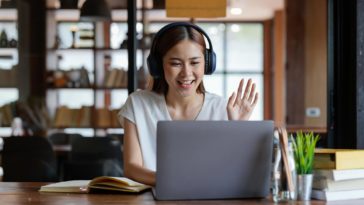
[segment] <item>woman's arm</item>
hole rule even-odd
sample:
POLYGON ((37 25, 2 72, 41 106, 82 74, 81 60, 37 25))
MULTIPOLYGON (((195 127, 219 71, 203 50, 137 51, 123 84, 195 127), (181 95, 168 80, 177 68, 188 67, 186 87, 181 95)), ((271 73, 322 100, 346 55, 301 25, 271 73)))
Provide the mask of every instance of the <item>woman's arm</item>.
POLYGON ((152 171, 143 167, 143 161, 142 154, 138 138, 137 130, 135 124, 128 120, 129 119, 124 118, 124 147, 123 151, 124 163, 124 173, 125 177, 126 177, 144 184, 147 184, 153 186, 155 185, 155 172, 152 171))

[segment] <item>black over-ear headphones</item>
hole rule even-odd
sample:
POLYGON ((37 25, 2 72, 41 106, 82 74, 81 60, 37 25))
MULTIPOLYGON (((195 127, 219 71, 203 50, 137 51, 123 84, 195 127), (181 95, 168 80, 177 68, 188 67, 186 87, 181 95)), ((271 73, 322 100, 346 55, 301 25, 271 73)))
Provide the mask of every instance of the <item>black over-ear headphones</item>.
POLYGON ((164 33, 170 29, 181 26, 187 27, 191 27, 199 32, 205 36, 208 42, 209 46, 210 47, 205 49, 205 74, 211 74, 215 71, 216 67, 216 55, 214 51, 213 52, 213 47, 210 39, 204 30, 196 25, 186 22, 174 22, 176 23, 171 23, 165 26, 157 32, 153 40, 149 56, 147 58, 147 63, 149 70, 150 74, 154 77, 152 78, 158 78, 162 76, 163 69, 157 69, 163 67, 162 63, 160 59, 161 57, 156 55, 156 47, 159 39, 163 34, 164 33))

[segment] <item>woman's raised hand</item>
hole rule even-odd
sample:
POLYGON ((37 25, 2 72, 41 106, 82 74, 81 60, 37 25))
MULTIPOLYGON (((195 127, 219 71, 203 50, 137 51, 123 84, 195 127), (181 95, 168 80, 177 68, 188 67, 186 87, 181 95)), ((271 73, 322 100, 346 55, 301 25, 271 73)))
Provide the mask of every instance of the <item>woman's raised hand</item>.
POLYGON ((251 82, 253 80, 249 79, 244 91, 243 96, 242 95, 243 87, 244 83, 244 79, 241 79, 237 92, 237 95, 234 91, 233 93, 230 97, 228 101, 227 107, 228 119, 231 120, 248 120, 250 117, 257 103, 258 99, 258 94, 255 90, 256 84, 251 82))

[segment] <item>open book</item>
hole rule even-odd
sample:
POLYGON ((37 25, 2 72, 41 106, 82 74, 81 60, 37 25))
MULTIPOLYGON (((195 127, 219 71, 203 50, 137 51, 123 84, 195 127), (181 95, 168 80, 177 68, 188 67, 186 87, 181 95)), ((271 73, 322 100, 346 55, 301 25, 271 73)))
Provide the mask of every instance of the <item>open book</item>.
POLYGON ((91 189, 108 190, 126 192, 140 192, 149 188, 150 186, 139 183, 124 177, 116 177, 102 176, 89 180, 74 180, 55 183, 46 185, 41 187, 39 191, 42 192, 55 192, 78 193, 89 193, 91 189))

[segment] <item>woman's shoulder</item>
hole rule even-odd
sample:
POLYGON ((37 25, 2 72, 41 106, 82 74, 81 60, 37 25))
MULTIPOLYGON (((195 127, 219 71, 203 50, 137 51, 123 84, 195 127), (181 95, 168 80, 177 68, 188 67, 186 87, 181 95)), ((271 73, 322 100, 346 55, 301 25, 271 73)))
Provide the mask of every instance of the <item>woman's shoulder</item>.
POLYGON ((133 101, 152 101, 159 100, 161 97, 161 95, 152 91, 146 90, 137 90, 129 95, 129 98, 133 101))
POLYGON ((148 90, 138 90, 136 91, 135 91, 129 95, 129 97, 134 98, 155 98, 159 97, 159 94, 156 93, 152 91, 148 90))

